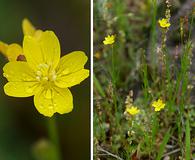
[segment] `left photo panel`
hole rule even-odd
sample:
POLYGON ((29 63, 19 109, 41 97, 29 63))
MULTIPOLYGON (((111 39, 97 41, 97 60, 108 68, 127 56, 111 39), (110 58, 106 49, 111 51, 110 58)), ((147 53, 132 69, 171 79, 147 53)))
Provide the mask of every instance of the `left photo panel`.
POLYGON ((73 160, 90 159, 90 55, 90 0, 78 0, 67 1, 61 0, 57 1, 11 0, 0 0, 0 18, 1 22, 0 29, 0 102, 0 160, 73 160))

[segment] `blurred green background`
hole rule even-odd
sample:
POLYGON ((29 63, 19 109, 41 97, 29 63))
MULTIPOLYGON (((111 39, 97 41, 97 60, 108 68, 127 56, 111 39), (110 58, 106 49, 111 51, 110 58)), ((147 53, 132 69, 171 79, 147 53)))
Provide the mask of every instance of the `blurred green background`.
MULTIPOLYGON (((90 0, 58 0, 54 1, 46 0, 0 0, 0 40, 9 44, 15 42, 22 44, 23 35, 21 25, 23 18, 29 18, 36 28, 46 30, 46 29, 53 30, 59 38, 61 45, 61 51, 65 54, 75 50, 82 50, 90 57, 90 0)), ((47 125, 47 118, 38 113, 34 106, 32 97, 28 98, 15 98, 6 96, 3 90, 3 86, 6 82, 6 79, 2 75, 2 68, 7 61, 1 54, 0 57, 0 68, 1 66, 0 86, 0 160, 36 160, 37 149, 36 144, 38 143, 40 148, 47 146, 45 142, 40 142, 44 139, 48 140, 47 125)), ((89 78, 80 84, 71 88, 74 99, 74 109, 71 113, 62 115, 56 114, 59 134, 60 138, 61 151, 63 156, 63 160, 87 160, 90 156, 90 86, 89 78)), ((86 67, 89 68, 89 61, 86 67)))

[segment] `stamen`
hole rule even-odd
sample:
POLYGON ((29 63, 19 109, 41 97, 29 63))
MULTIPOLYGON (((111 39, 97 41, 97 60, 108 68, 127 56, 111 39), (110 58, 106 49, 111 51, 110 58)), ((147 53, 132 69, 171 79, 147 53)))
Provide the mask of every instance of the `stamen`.
POLYGON ((36 79, 39 81, 45 81, 43 82, 49 81, 47 82, 51 81, 55 81, 57 76, 56 77, 56 73, 55 70, 51 70, 51 66, 50 68, 48 64, 41 64, 37 67, 39 68, 36 72, 36 76, 37 74, 36 79))

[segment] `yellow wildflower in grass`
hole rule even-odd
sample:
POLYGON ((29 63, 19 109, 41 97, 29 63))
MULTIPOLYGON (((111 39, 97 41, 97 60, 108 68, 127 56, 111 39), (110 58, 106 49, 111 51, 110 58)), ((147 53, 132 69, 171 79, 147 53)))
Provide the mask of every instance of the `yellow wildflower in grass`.
POLYGON ((55 34, 51 31, 46 31, 41 34, 40 39, 30 36, 25 36, 23 42, 23 49, 26 61, 17 61, 9 62, 3 67, 4 75, 7 78, 8 82, 4 87, 4 90, 7 95, 15 97, 27 97, 34 96, 34 103, 37 110, 42 114, 46 116, 50 117, 57 112, 61 114, 67 113, 72 111, 73 107, 73 98, 69 88, 73 86, 78 84, 89 76, 89 70, 84 69, 84 66, 88 59, 84 52, 79 51, 75 51, 68 54, 64 56, 60 59, 60 45, 58 39, 55 34))
MULTIPOLYGON (((22 47, 18 44, 17 43, 13 43, 9 45, 1 41, 0 42, 0 52, 10 61, 16 61, 19 55, 23 55, 23 51, 22 47)), ((35 28, 28 19, 24 19, 22 23, 23 34, 26 35, 32 36, 38 38, 41 36, 42 31, 40 30, 36 30, 35 28)))
POLYGON ((139 113, 140 111, 137 107, 133 106, 129 107, 127 107, 126 110, 127 113, 131 115, 135 115, 139 113))
POLYGON ((165 28, 171 27, 169 26, 171 25, 168 19, 164 18, 159 20, 158 21, 158 22, 160 26, 160 27, 165 28))
POLYGON ((104 45, 110 45, 114 43, 115 41, 115 36, 113 35, 109 35, 106 37, 105 38, 104 42, 103 40, 104 45))
POLYGON ((159 111, 165 107, 165 103, 160 99, 157 99, 159 100, 152 102, 152 105, 155 109, 155 111, 159 111))

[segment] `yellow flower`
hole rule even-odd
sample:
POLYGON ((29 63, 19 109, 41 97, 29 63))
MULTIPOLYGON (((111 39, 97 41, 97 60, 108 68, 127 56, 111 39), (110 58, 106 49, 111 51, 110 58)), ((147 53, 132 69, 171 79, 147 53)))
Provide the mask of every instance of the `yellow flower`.
MULTIPOLYGON (((9 45, 1 41, 0 42, 0 52, 7 58, 8 58, 9 61, 16 61, 19 55, 23 55, 23 51, 22 47, 18 44, 17 43, 13 43, 9 45)), ((22 23, 23 34, 26 35, 32 36, 36 38, 39 38, 41 35, 42 31, 40 30, 36 30, 35 28, 28 19, 24 19, 22 23)))
POLYGON ((168 19, 164 18, 158 21, 159 24, 162 28, 166 28, 170 27, 171 24, 170 24, 168 19))
POLYGON ((129 108, 130 107, 126 108, 126 112, 132 115, 135 115, 139 113, 140 111, 137 107, 133 106, 132 106, 129 108))
POLYGON ((152 105, 155 109, 155 111, 159 111, 165 107, 165 103, 162 103, 164 102, 160 99, 159 99, 156 101, 152 102, 152 105))
POLYGON ((37 110, 42 114, 50 117, 57 112, 61 114, 67 113, 72 111, 73 107, 73 100, 71 92, 68 88, 78 84, 89 76, 89 70, 84 69, 84 66, 87 61, 87 58, 84 52, 78 51, 71 52, 71 53, 64 56, 60 59, 60 45, 58 39, 55 34, 51 31, 46 31, 41 34, 40 39, 30 36, 25 36, 23 42, 23 50, 25 55, 26 61, 17 61, 9 62, 3 67, 4 75, 9 82, 4 86, 4 90, 7 95, 15 97, 27 97, 34 96, 34 103, 37 110))
POLYGON ((115 41, 115 36, 113 35, 109 35, 106 37, 105 38, 104 42, 103 40, 104 45, 109 45, 114 43, 115 41))

